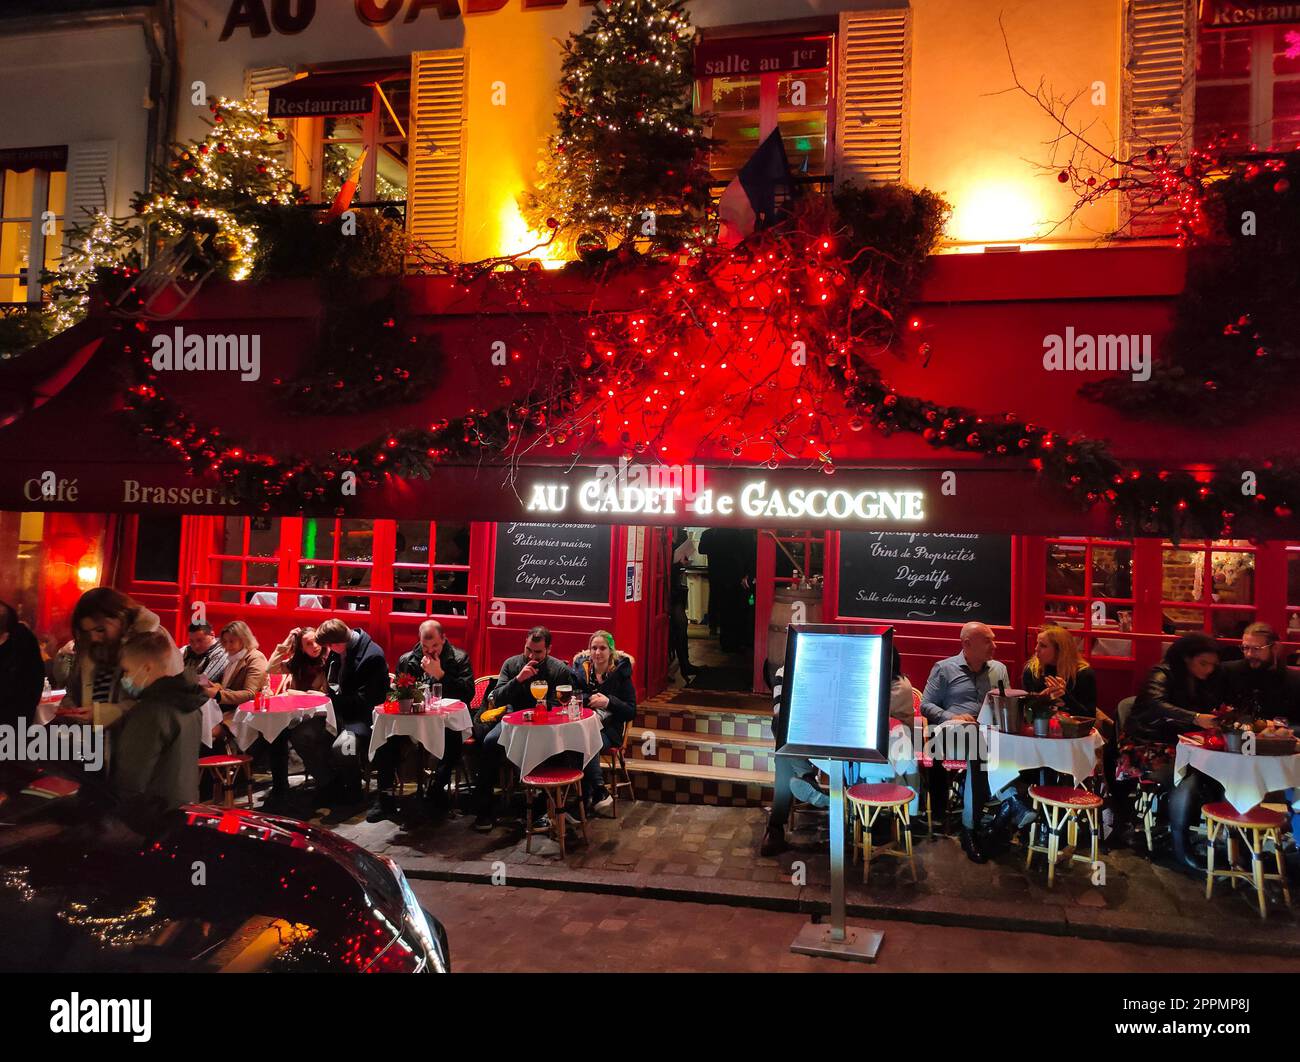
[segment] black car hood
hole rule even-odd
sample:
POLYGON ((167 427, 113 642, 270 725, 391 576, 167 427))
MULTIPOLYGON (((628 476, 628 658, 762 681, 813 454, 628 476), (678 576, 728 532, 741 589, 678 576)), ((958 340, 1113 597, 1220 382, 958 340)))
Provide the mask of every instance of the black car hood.
POLYGON ((170 814, 147 840, 127 830, 102 803, 80 797, 60 798, 33 809, 12 795, 10 801, 0 808, 0 970, 298 970, 339 972, 419 969, 425 957, 409 921, 411 911, 400 880, 381 859, 326 830, 292 819, 206 805, 191 805, 170 814))

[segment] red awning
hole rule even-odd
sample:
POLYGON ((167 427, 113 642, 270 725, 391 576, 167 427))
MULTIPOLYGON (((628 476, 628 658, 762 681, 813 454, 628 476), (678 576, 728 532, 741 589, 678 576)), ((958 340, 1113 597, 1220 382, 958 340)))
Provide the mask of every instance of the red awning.
POLYGON ((270 89, 268 97, 268 118, 285 118, 352 115, 368 113, 374 107, 374 88, 377 83, 400 75, 395 71, 363 71, 354 73, 312 74, 270 89))

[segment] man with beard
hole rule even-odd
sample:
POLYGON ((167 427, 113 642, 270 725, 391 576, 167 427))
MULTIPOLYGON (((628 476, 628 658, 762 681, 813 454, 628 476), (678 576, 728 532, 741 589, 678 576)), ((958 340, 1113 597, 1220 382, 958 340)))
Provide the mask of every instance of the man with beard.
POLYGON ((1258 622, 1249 625, 1243 633, 1241 646, 1244 659, 1223 664, 1221 669, 1227 685, 1226 702, 1238 709, 1264 719, 1284 719, 1293 724, 1300 724, 1300 671, 1287 667, 1281 653, 1276 632, 1268 623, 1258 622))

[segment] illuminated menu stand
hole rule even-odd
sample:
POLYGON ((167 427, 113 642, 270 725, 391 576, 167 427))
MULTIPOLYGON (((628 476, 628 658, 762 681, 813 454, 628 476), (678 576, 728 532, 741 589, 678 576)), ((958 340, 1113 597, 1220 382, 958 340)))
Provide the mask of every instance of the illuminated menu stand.
POLYGON ((846 925, 844 762, 887 763, 893 627, 884 626, 791 625, 788 634, 780 712, 785 738, 775 755, 830 761, 830 836, 831 914, 830 923, 810 922, 801 929, 790 947, 795 953, 874 963, 883 939, 883 932, 846 925), (841 685, 864 696, 863 719, 842 710, 841 685))

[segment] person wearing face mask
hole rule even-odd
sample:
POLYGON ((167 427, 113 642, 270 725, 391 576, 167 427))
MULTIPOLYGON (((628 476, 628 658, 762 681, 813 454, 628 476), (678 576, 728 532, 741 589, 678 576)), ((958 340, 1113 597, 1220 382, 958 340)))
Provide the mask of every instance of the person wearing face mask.
MULTIPOLYGON (((613 634, 600 629, 591 636, 588 649, 578 653, 573 659, 573 670, 578 682, 575 692, 581 691, 587 698, 587 704, 601 719, 603 750, 622 747, 625 727, 636 717, 636 689, 632 678, 634 659, 628 654, 616 649, 613 634)), ((613 807, 613 799, 604 784, 601 756, 597 754, 584 768, 584 798, 595 813, 602 815, 613 807)))
POLYGON ((140 832, 147 832, 147 824, 163 813, 198 800, 199 773, 196 750, 200 743, 202 722, 201 709, 208 698, 192 670, 184 669, 171 639, 162 630, 132 635, 121 648, 122 688, 136 701, 116 741, 112 785, 121 801, 120 816, 140 832))
MULTIPOLYGON (((1197 632, 1180 637, 1169 646, 1161 663, 1152 668, 1136 700, 1128 721, 1128 734, 1138 747, 1127 752, 1144 760, 1150 777, 1165 786, 1173 782, 1173 747, 1180 734, 1212 727, 1216 719, 1213 713, 1224 701, 1223 671, 1219 666, 1219 645, 1210 635, 1197 632)), ((1192 857, 1186 831, 1197 823, 1203 803, 1221 798, 1223 790, 1220 784, 1190 767, 1181 782, 1174 787, 1167 803, 1176 864, 1197 873, 1203 873, 1203 865, 1192 857)))

